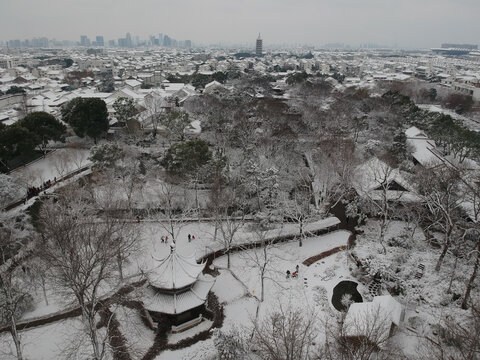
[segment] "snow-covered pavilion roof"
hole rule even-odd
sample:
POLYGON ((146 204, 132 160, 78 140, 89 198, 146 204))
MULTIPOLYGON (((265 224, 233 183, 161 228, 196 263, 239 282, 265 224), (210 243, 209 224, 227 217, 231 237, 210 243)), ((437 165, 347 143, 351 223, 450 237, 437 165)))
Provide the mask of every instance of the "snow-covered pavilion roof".
POLYGON ((365 163, 360 165, 355 169, 353 185, 358 194, 362 196, 366 196, 374 200, 381 200, 383 195, 383 190, 386 186, 386 195, 389 200, 405 202, 414 202, 419 201, 419 199, 410 183, 404 177, 398 168, 394 169, 384 162, 377 158, 373 157, 365 163))
POLYGON ((377 338, 371 339, 380 342, 384 342, 389 336, 392 323, 398 326, 403 319, 403 305, 398 302, 390 295, 375 296, 372 302, 356 303, 352 303, 349 308, 343 324, 345 336, 373 336, 377 338))
POLYGON ((195 283, 192 288, 187 291, 178 294, 174 293, 170 294, 161 293, 150 287, 146 288, 143 300, 145 309, 150 311, 171 314, 179 314, 204 304, 207 298, 209 292, 215 281, 210 275, 202 275, 195 283))
POLYGON ((205 266, 205 263, 197 264, 194 253, 187 256, 180 255, 176 250, 174 244, 171 244, 171 252, 165 259, 157 260, 158 264, 148 273, 147 277, 150 285, 160 289, 170 290, 181 289, 187 286, 194 284, 205 266))

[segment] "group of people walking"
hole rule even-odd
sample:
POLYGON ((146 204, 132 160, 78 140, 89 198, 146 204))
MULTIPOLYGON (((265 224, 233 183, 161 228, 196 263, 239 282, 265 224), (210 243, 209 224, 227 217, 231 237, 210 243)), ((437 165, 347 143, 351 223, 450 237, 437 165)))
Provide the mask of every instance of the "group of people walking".
MULTIPOLYGON (((192 242, 190 241, 195 240, 195 235, 188 234, 187 239, 188 237, 188 242, 192 242)), ((161 238, 161 242, 164 243, 168 243, 168 236, 162 236, 161 238)), ((173 240, 173 243, 175 243, 175 240, 173 240)))
POLYGON ((297 278, 299 273, 299 266, 297 263, 296 268, 294 272, 290 272, 290 270, 287 270, 286 273, 286 277, 287 279, 291 277, 293 278, 297 278))
POLYGON ((56 183, 56 178, 55 178, 53 183, 50 179, 44 182, 43 183, 41 186, 37 187, 34 186, 28 187, 27 191, 27 195, 25 199, 24 198, 24 203, 29 199, 35 196, 37 196, 43 191, 49 188, 54 184, 56 183))

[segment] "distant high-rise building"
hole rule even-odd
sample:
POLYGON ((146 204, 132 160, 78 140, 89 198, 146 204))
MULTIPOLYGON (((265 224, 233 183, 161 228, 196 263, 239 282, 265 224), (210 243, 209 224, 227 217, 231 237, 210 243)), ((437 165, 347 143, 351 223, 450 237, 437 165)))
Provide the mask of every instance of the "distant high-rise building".
POLYGON ((21 46, 21 41, 17 39, 15 40, 9 40, 8 42, 8 46, 11 48, 20 48, 21 46))
POLYGON ((31 44, 31 46, 38 48, 44 48, 48 47, 48 39, 45 37, 41 37, 43 38, 36 38, 32 39, 31 44))
POLYGON ((104 45, 104 40, 103 36, 96 36, 96 46, 100 46, 103 47, 104 45))
POLYGON ((168 47, 172 46, 172 40, 168 35, 164 35, 163 38, 163 46, 168 47))
POLYGON ((260 32, 259 35, 256 41, 256 52, 255 52, 257 56, 261 56, 262 55, 263 47, 263 40, 261 39, 260 32))
POLYGON ((80 45, 83 46, 90 46, 90 41, 86 35, 81 35, 80 38, 80 45))
POLYGON ((185 40, 184 44, 185 48, 190 48, 192 47, 192 43, 191 40, 185 40))
POLYGON ((163 39, 164 37, 162 33, 159 33, 159 44, 162 45, 163 43, 163 39))
POLYGON ((133 42, 131 36, 130 32, 129 34, 128 32, 126 35, 125 41, 126 39, 125 46, 128 47, 133 47, 133 42))

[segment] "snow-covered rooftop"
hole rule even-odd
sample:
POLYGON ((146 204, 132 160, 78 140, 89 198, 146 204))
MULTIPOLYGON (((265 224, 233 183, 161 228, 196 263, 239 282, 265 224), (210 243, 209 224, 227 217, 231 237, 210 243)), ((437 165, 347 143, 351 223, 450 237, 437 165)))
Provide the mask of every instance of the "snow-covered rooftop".
POLYGON ((345 335, 354 337, 356 336, 375 337, 369 340, 382 344, 389 336, 392 323, 398 326, 403 319, 403 306, 390 295, 375 296, 372 302, 358 303, 351 304, 349 308, 343 324, 345 335))
POLYGON ((204 304, 210 290, 214 284, 214 279, 209 275, 202 275, 189 290, 178 294, 174 293, 170 294, 160 293, 150 286, 146 289, 143 300, 145 309, 156 312, 171 314, 179 314, 204 304))
POLYGON ((183 256, 178 253, 175 248, 175 244, 171 244, 171 252, 166 258, 159 260, 157 265, 148 273, 147 277, 150 284, 156 288, 172 290, 177 289, 181 289, 187 286, 194 284, 205 266, 205 263, 197 264, 194 253, 187 256, 183 256))

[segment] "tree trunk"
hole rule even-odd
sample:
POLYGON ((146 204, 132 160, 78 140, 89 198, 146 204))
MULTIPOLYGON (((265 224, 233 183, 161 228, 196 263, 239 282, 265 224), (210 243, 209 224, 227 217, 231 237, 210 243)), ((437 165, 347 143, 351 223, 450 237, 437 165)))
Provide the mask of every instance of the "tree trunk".
POLYGON ((93 355, 95 360, 102 360, 103 357, 99 342, 98 341, 98 336, 96 327, 95 316, 96 315, 92 314, 85 309, 83 309, 83 315, 86 320, 88 324, 88 332, 93 350, 93 355))
POLYGON ((48 306, 49 305, 47 296, 46 292, 46 288, 45 279, 43 275, 41 277, 42 285, 42 289, 46 305, 48 306))
POLYGON ((121 281, 123 281, 123 270, 122 261, 122 257, 120 253, 121 252, 118 252, 117 257, 117 263, 119 275, 121 281))
POLYGON ((213 242, 215 242, 217 237, 218 229, 218 214, 215 215, 214 229, 213 242))
POLYGON ((467 285, 465 295, 461 305, 462 309, 467 309, 468 305, 467 307, 468 300, 470 296, 471 288, 476 277, 480 260, 480 241, 478 242, 477 251, 476 249, 477 254, 473 272, 471 276, 467 285))
POLYGON ((17 354, 17 359, 19 360, 23 360, 23 356, 21 346, 20 340, 16 326, 16 321, 13 314, 11 316, 11 333, 15 346, 17 354))
POLYGON ((230 252, 228 248, 227 253, 227 268, 230 269, 230 252))
POLYGON ((380 243, 383 249, 383 253, 386 254, 386 248, 384 244, 385 235, 386 229, 386 222, 382 217, 382 221, 380 227, 380 239, 379 237, 380 243))
POLYGON ((196 178, 195 181, 195 197, 196 209, 199 209, 198 195, 197 180, 196 178))
POLYGON ((437 262, 435 269, 438 272, 440 269, 445 256, 449 248, 450 244, 450 236, 453 229, 451 228, 449 228, 445 237, 446 238, 442 250, 441 254, 437 262))
POLYGON ((263 302, 264 300, 264 275, 262 272, 261 279, 261 297, 260 301, 263 302))
POLYGON ((299 224, 300 228, 299 245, 299 247, 302 247, 303 245, 302 241, 303 237, 303 220, 301 220, 299 224))
POLYGON ((458 257, 456 254, 454 264, 452 271, 450 280, 448 289, 447 290, 447 294, 450 294, 451 292, 451 288, 455 275, 456 268, 457 268, 458 257))

